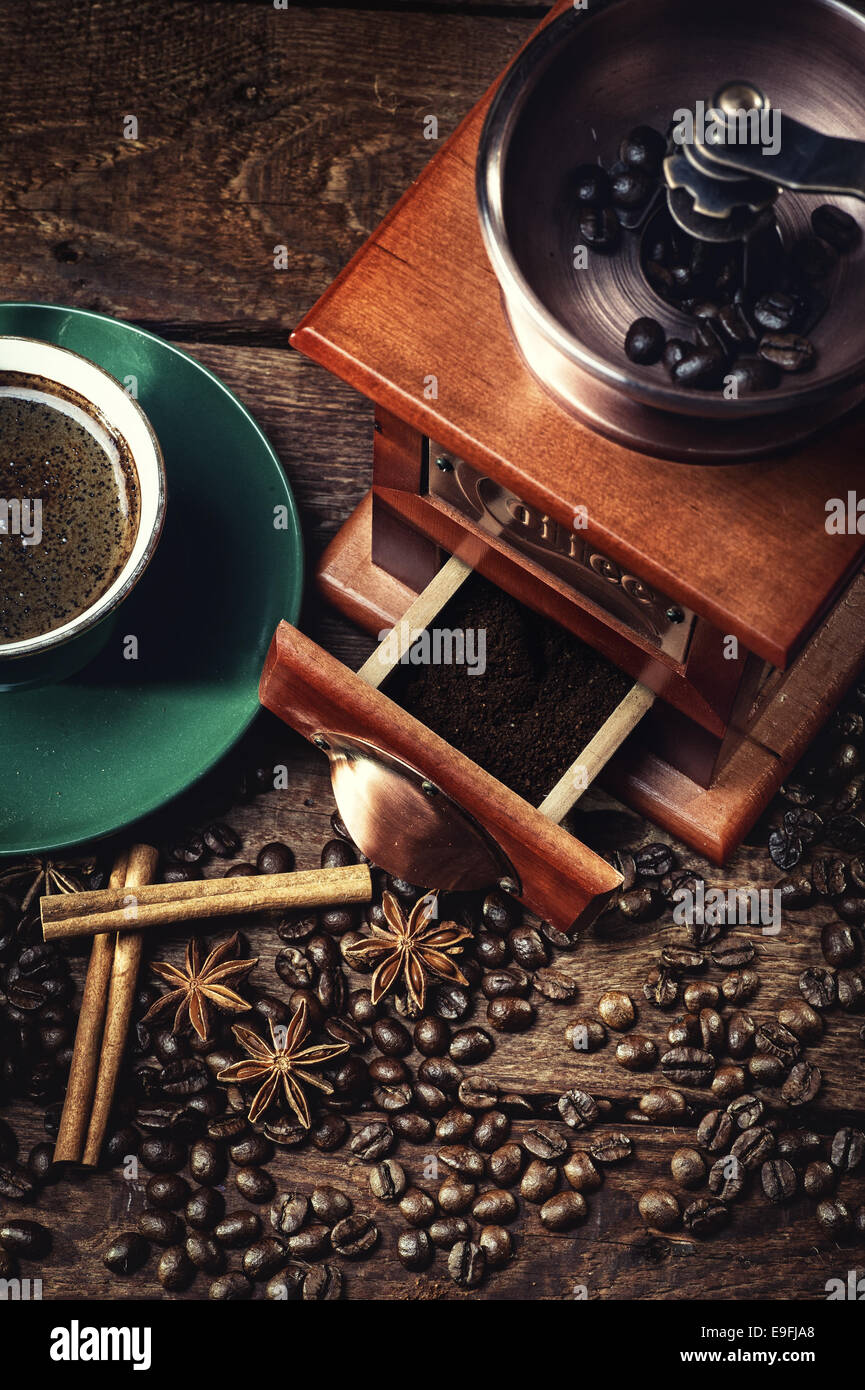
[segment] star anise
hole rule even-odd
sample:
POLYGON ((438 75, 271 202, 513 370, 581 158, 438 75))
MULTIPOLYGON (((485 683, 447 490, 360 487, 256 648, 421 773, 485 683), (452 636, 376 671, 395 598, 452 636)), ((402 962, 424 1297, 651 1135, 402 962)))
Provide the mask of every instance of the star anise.
POLYGON ((173 988, 153 1004, 142 1020, 146 1024, 174 1008, 173 1032, 178 1033, 183 1025, 185 1015, 200 1038, 207 1041, 210 1024, 210 1005, 223 1012, 236 1013, 248 1011, 251 1005, 228 986, 242 980, 257 964, 258 958, 235 959, 239 948, 239 936, 236 932, 232 937, 211 950, 202 964, 202 942, 193 936, 188 943, 184 970, 167 963, 151 963, 151 971, 173 988))
POLYGON ((84 891, 84 877, 93 872, 96 860, 76 861, 56 861, 44 855, 34 855, 0 868, 0 890, 11 888, 16 894, 21 892, 21 885, 26 885, 25 895, 21 901, 21 911, 25 913, 37 896, 84 891))
POLYGON ((302 1001, 288 1025, 282 1029, 270 1023, 272 1047, 250 1029, 237 1025, 231 1029, 250 1059, 237 1062, 217 1074, 219 1082, 238 1083, 261 1080, 262 1084, 253 1098, 248 1117, 252 1123, 271 1106, 278 1096, 281 1084, 286 1100, 304 1128, 309 1128, 311 1123, 308 1103, 300 1080, 313 1085, 326 1094, 332 1094, 333 1088, 329 1082, 308 1072, 348 1050, 348 1044, 319 1045, 301 1048, 309 1033, 306 1002, 302 1001))
POLYGON ((373 925, 373 935, 351 947, 353 954, 363 962, 378 961, 371 980, 372 1003, 378 1003, 403 972, 409 997, 419 1010, 424 1008, 427 974, 434 974, 452 982, 467 984, 467 980, 450 957, 462 951, 461 943, 473 934, 453 921, 438 922, 436 915, 437 897, 431 893, 418 900, 407 919, 395 897, 386 891, 383 896, 382 907, 389 929, 373 925))

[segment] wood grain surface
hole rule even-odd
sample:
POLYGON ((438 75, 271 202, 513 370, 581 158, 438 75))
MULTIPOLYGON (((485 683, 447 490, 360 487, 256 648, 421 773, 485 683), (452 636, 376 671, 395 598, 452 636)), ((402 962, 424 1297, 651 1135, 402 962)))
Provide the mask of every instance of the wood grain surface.
MULTIPOLYGON (((0 142, 0 275, 5 298, 70 304, 132 319, 163 333, 219 373, 255 415, 275 445, 300 504, 310 566, 369 486, 373 408, 353 390, 287 348, 288 332, 430 158, 422 118, 432 111, 448 135, 537 21, 543 6, 435 3, 387 8, 244 5, 124 0, 116 4, 30 2, 0 8, 3 138, 0 142), (125 115, 138 117, 138 138, 123 139, 125 115), (287 246, 286 270, 273 269, 276 245, 287 246)), ((328 1155, 309 1146, 280 1157, 270 1166, 279 1184, 307 1191, 322 1181, 348 1190, 382 1227, 381 1249, 367 1262, 343 1265, 348 1296, 376 1299, 822 1298, 826 1280, 863 1263, 863 1247, 841 1248, 817 1228, 809 1200, 772 1208, 754 1188, 735 1208, 730 1228, 709 1240, 647 1232, 635 1201, 650 1182, 673 1187, 668 1158, 694 1131, 650 1126, 625 1119, 645 1082, 616 1066, 612 1047, 582 1058, 563 1039, 568 1016, 591 1008, 612 983, 639 1002, 639 1029, 662 1043, 667 1019, 642 1002, 641 983, 662 942, 677 936, 668 916, 648 925, 605 916, 562 962, 577 975, 581 997, 573 1008, 539 1000, 534 1028, 522 1036, 502 1037, 482 1070, 510 1089, 547 1097, 578 1084, 614 1102, 607 1122, 574 1144, 614 1127, 634 1137, 634 1161, 611 1170, 582 1227, 563 1237, 542 1232, 536 1210, 523 1203, 514 1230, 517 1258, 472 1296, 454 1288, 440 1252, 428 1274, 408 1275, 393 1256, 400 1216, 369 1196, 366 1169, 344 1147, 328 1155)), ((139 1276, 121 1282, 101 1264, 109 1234, 129 1227, 143 1206, 143 1182, 113 1169, 47 1187, 34 1211, 55 1231, 55 1250, 40 1270, 45 1298, 162 1298, 153 1257, 139 1276)), ((225 810, 243 836, 242 859, 273 838, 291 843, 300 869, 317 867, 333 806, 324 757, 267 714, 246 739, 247 754, 288 764, 289 786, 225 810)), ((833 1013, 822 1042, 807 1054, 824 1069, 824 1092, 808 1119, 826 1134, 865 1108, 860 1019, 833 1013)), ((826 908, 788 916, 781 936, 759 938, 761 989, 751 1009, 766 1018, 791 994, 802 965, 819 963, 819 930, 826 908)), ((597 851, 659 838, 653 827, 600 793, 589 793, 569 820, 576 834, 597 851)), ((300 626, 355 670, 372 649, 370 639, 323 609, 309 587, 300 626)), ((705 869, 709 882, 769 887, 776 877, 762 845, 743 848, 721 872, 681 848, 681 863, 705 869)), ((261 988, 285 995, 271 968, 279 942, 268 922, 249 926, 250 949, 262 958, 253 979, 261 988)), ((135 838, 163 837, 174 824, 202 825, 208 814, 203 791, 194 791, 135 838)), ((40 1108, 20 1103, 4 1111, 25 1150, 44 1137, 40 1108)), ((436 1189, 424 1168, 435 1147, 402 1145, 397 1155, 420 1186, 436 1189)), ((159 958, 180 959, 183 937, 169 931, 159 938, 159 958)), ((841 1194, 853 1204, 865 1200, 865 1183, 845 1180, 841 1194)), ((201 1275, 185 1298, 205 1298, 208 1281, 201 1275)), ((692 1092, 695 1114, 708 1105, 707 1093, 692 1092)), ((74 964, 82 983, 87 951, 74 964)))

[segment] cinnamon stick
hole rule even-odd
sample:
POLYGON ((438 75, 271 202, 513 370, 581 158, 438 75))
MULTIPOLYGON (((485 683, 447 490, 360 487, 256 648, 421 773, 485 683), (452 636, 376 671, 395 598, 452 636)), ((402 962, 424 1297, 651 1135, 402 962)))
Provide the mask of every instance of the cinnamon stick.
POLYGON ((115 931, 138 932, 152 927, 273 909, 294 911, 302 908, 371 901, 372 883, 368 865, 351 866, 254 877, 197 881, 192 883, 147 885, 131 895, 128 879, 126 888, 47 897, 40 899, 43 933, 45 941, 115 931))
MULTIPOLYGON (((63 1109, 54 1152, 54 1162, 77 1162, 81 1160, 94 1094, 114 952, 114 938, 107 933, 94 937, 84 989, 63 1109)), ((110 879, 110 887, 120 889, 125 884, 129 856, 126 850, 117 855, 110 879)))
MULTIPOLYGON (((115 943, 104 1031, 99 1059, 96 1085, 82 1160, 85 1165, 95 1166, 99 1161, 126 1043, 143 947, 143 937, 133 932, 118 932, 115 943)), ((158 862, 158 850, 148 845, 137 845, 130 848, 126 876, 125 891, 134 890, 148 883, 155 873, 158 862)))

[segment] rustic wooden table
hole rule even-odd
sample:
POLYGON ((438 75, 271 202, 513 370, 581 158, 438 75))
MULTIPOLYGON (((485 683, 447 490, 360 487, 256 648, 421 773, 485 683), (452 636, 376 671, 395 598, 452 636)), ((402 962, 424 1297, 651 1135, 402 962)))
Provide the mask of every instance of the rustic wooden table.
MULTIPOLYGON (((26 0, 0 8, 3 139, 0 143, 0 272, 4 298, 68 304, 126 318, 177 342, 224 378, 269 433, 300 504, 310 566, 369 485, 372 416, 369 403, 289 348, 287 335, 437 148, 424 137, 424 117, 433 114, 445 139, 537 22, 547 7, 499 0, 432 0, 383 8, 129 0, 106 6, 86 0, 26 0), (285 269, 273 268, 277 245, 289 248, 285 269), (137 120, 137 138, 124 138, 130 115, 137 120)), ((575 1084, 619 1102, 616 1123, 635 1139, 635 1160, 611 1171, 583 1226, 568 1236, 543 1233, 535 1209, 524 1206, 514 1227, 518 1258, 474 1295, 464 1295, 448 1280, 441 1255, 427 1275, 407 1275, 392 1254, 401 1221, 388 1208, 377 1208, 383 1246, 373 1259, 345 1267, 348 1296, 372 1298, 823 1298, 825 1283, 864 1259, 862 1247, 840 1248, 817 1227, 809 1200, 774 1208, 756 1191, 736 1207, 730 1228, 709 1240, 646 1232, 635 1199, 653 1179, 670 1184, 669 1157, 694 1131, 626 1122, 621 1117, 649 1082, 617 1068, 610 1049, 580 1059, 563 1041, 568 1009, 541 999, 535 1027, 520 1037, 502 1037, 484 1069, 509 1089, 554 1095, 575 1084)), ((44 1297, 161 1297, 153 1262, 122 1287, 100 1262, 107 1231, 126 1227, 143 1204, 142 1187, 113 1171, 51 1187, 40 1204, 55 1233, 55 1252, 43 1271, 44 1297)), ((274 837, 293 845, 300 868, 316 866, 333 807, 324 759, 273 720, 255 734, 290 768, 290 786, 230 809, 226 817, 242 831, 245 859, 274 837)), ((653 924, 600 926, 573 952, 582 1006, 589 1010, 612 983, 640 998, 644 975, 673 929, 668 915, 653 924)), ((834 1013, 822 1044, 808 1052, 823 1068, 826 1084, 811 1119, 827 1134, 865 1109, 860 1019, 834 1013)), ((795 992, 799 970, 820 962, 819 926, 833 914, 819 907, 787 921, 780 936, 760 938, 761 990, 753 1010, 763 1019, 795 992)), ((301 1189, 323 1179, 351 1191, 361 1207, 370 1204, 365 1171, 345 1147, 330 1155, 306 1147, 273 1163, 276 1178, 301 1189)), ((659 838, 650 825, 598 794, 576 816, 580 835, 600 850, 659 838)), ((322 608, 308 585, 302 628, 355 668, 369 651, 370 640, 322 608)), ((680 847, 682 864, 702 869, 712 883, 769 888, 777 877, 763 847, 744 847, 721 873, 680 847)), ((17 1105, 9 1114, 25 1146, 43 1137, 40 1111, 17 1105)), ((279 944, 271 931, 252 928, 253 946, 268 967, 279 944)), ((661 1043, 667 1019, 643 1006, 640 1025, 661 1043)), ((403 1156, 413 1179, 422 1180, 423 1155, 408 1149, 403 1156)), ((849 1201, 865 1201, 863 1182, 846 1180, 849 1201)), ((181 812, 195 824, 195 794, 181 812)), ((201 1276, 186 1297, 206 1296, 201 1276)))

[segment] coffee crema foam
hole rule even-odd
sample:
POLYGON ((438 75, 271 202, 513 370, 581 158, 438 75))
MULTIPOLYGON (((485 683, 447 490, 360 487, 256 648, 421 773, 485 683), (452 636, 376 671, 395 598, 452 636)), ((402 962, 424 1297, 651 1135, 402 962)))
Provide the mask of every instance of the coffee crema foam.
POLYGON ((91 608, 118 578, 134 547, 140 516, 140 490, 136 471, 126 443, 109 428, 95 408, 73 391, 37 377, 0 372, 0 647, 54 631, 91 608))

